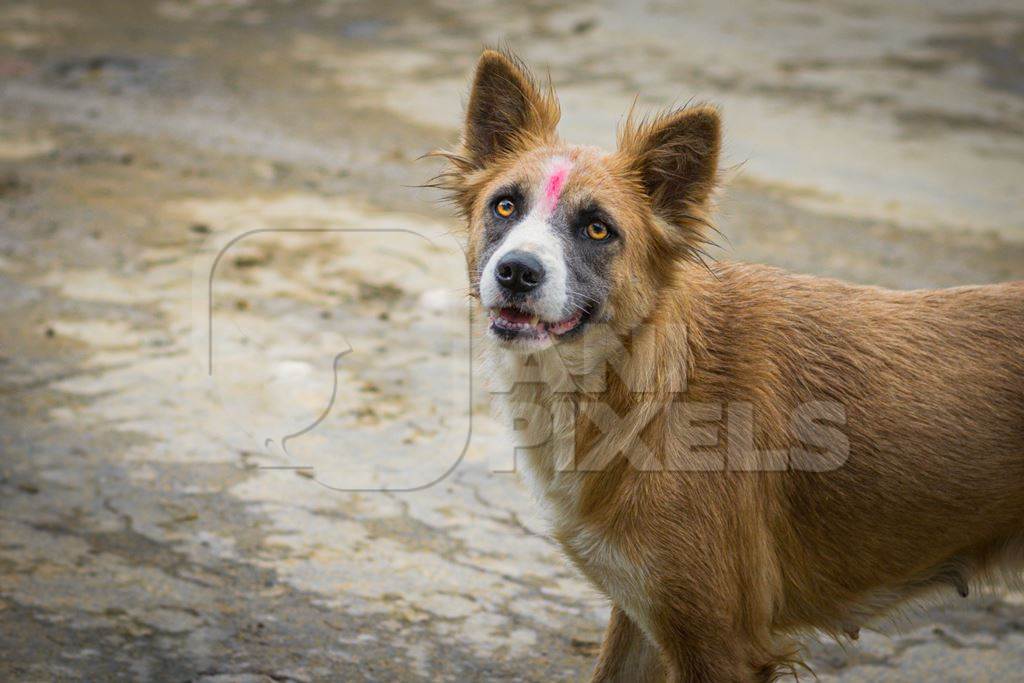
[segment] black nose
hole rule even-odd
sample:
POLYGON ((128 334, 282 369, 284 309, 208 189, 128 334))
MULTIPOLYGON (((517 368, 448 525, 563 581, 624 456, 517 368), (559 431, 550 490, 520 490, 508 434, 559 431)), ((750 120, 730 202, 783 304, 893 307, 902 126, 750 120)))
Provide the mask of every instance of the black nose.
POLYGON ((495 273, 498 283, 504 288, 514 293, 526 293, 536 288, 543 282, 545 271, 539 260, 526 252, 517 251, 506 254, 497 265, 495 273))

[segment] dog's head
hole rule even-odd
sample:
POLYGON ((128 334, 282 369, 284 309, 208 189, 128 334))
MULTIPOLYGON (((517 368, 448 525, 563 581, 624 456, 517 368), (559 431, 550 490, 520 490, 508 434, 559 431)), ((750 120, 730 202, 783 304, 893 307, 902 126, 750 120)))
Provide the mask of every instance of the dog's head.
POLYGON ((439 153, 451 162, 438 184, 449 190, 468 224, 468 263, 474 294, 489 314, 489 334, 508 349, 529 352, 560 344, 579 342, 596 323, 610 324, 617 332, 627 332, 649 316, 659 291, 676 276, 676 263, 696 257, 703 243, 707 206, 715 186, 720 139, 719 114, 711 107, 684 108, 638 124, 629 119, 619 134, 618 148, 614 153, 562 143, 555 131, 561 113, 551 88, 540 89, 519 61, 505 53, 486 51, 479 60, 471 92, 463 135, 456 151, 439 153))

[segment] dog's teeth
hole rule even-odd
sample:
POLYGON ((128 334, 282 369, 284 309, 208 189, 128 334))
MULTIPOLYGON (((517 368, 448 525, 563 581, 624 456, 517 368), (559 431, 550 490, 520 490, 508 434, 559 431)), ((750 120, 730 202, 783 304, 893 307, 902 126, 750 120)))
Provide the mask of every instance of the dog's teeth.
POLYGON ((540 317, 536 315, 535 315, 531 318, 530 322, 530 326, 535 326, 539 323, 540 317))

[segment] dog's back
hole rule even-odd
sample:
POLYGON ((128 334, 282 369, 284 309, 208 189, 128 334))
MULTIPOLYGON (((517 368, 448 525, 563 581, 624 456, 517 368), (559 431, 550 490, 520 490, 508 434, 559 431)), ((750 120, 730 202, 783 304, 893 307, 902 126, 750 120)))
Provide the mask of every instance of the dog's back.
POLYGON ((1024 484, 1024 282, 906 293, 795 275, 761 266, 723 266, 708 292, 704 336, 708 341, 690 385, 695 395, 716 394, 719 401, 752 401, 760 447, 770 449, 799 441, 791 414, 810 401, 839 408, 829 416, 844 444, 839 460, 791 461, 787 473, 771 476, 773 533, 788 600, 779 622, 835 626, 835 608, 849 609, 855 622, 940 581, 965 592, 967 580, 983 577, 992 564, 1024 549, 1024 484))

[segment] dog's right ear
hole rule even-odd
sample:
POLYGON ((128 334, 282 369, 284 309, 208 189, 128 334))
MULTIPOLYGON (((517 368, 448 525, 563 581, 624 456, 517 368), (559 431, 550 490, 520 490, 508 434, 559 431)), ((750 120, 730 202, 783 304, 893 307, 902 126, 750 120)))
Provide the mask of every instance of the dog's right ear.
POLYGON ((468 104, 462 142, 462 153, 477 170, 501 156, 513 153, 530 145, 553 140, 560 115, 559 107, 550 86, 542 91, 520 61, 509 53, 487 50, 481 56, 477 66, 468 104))

